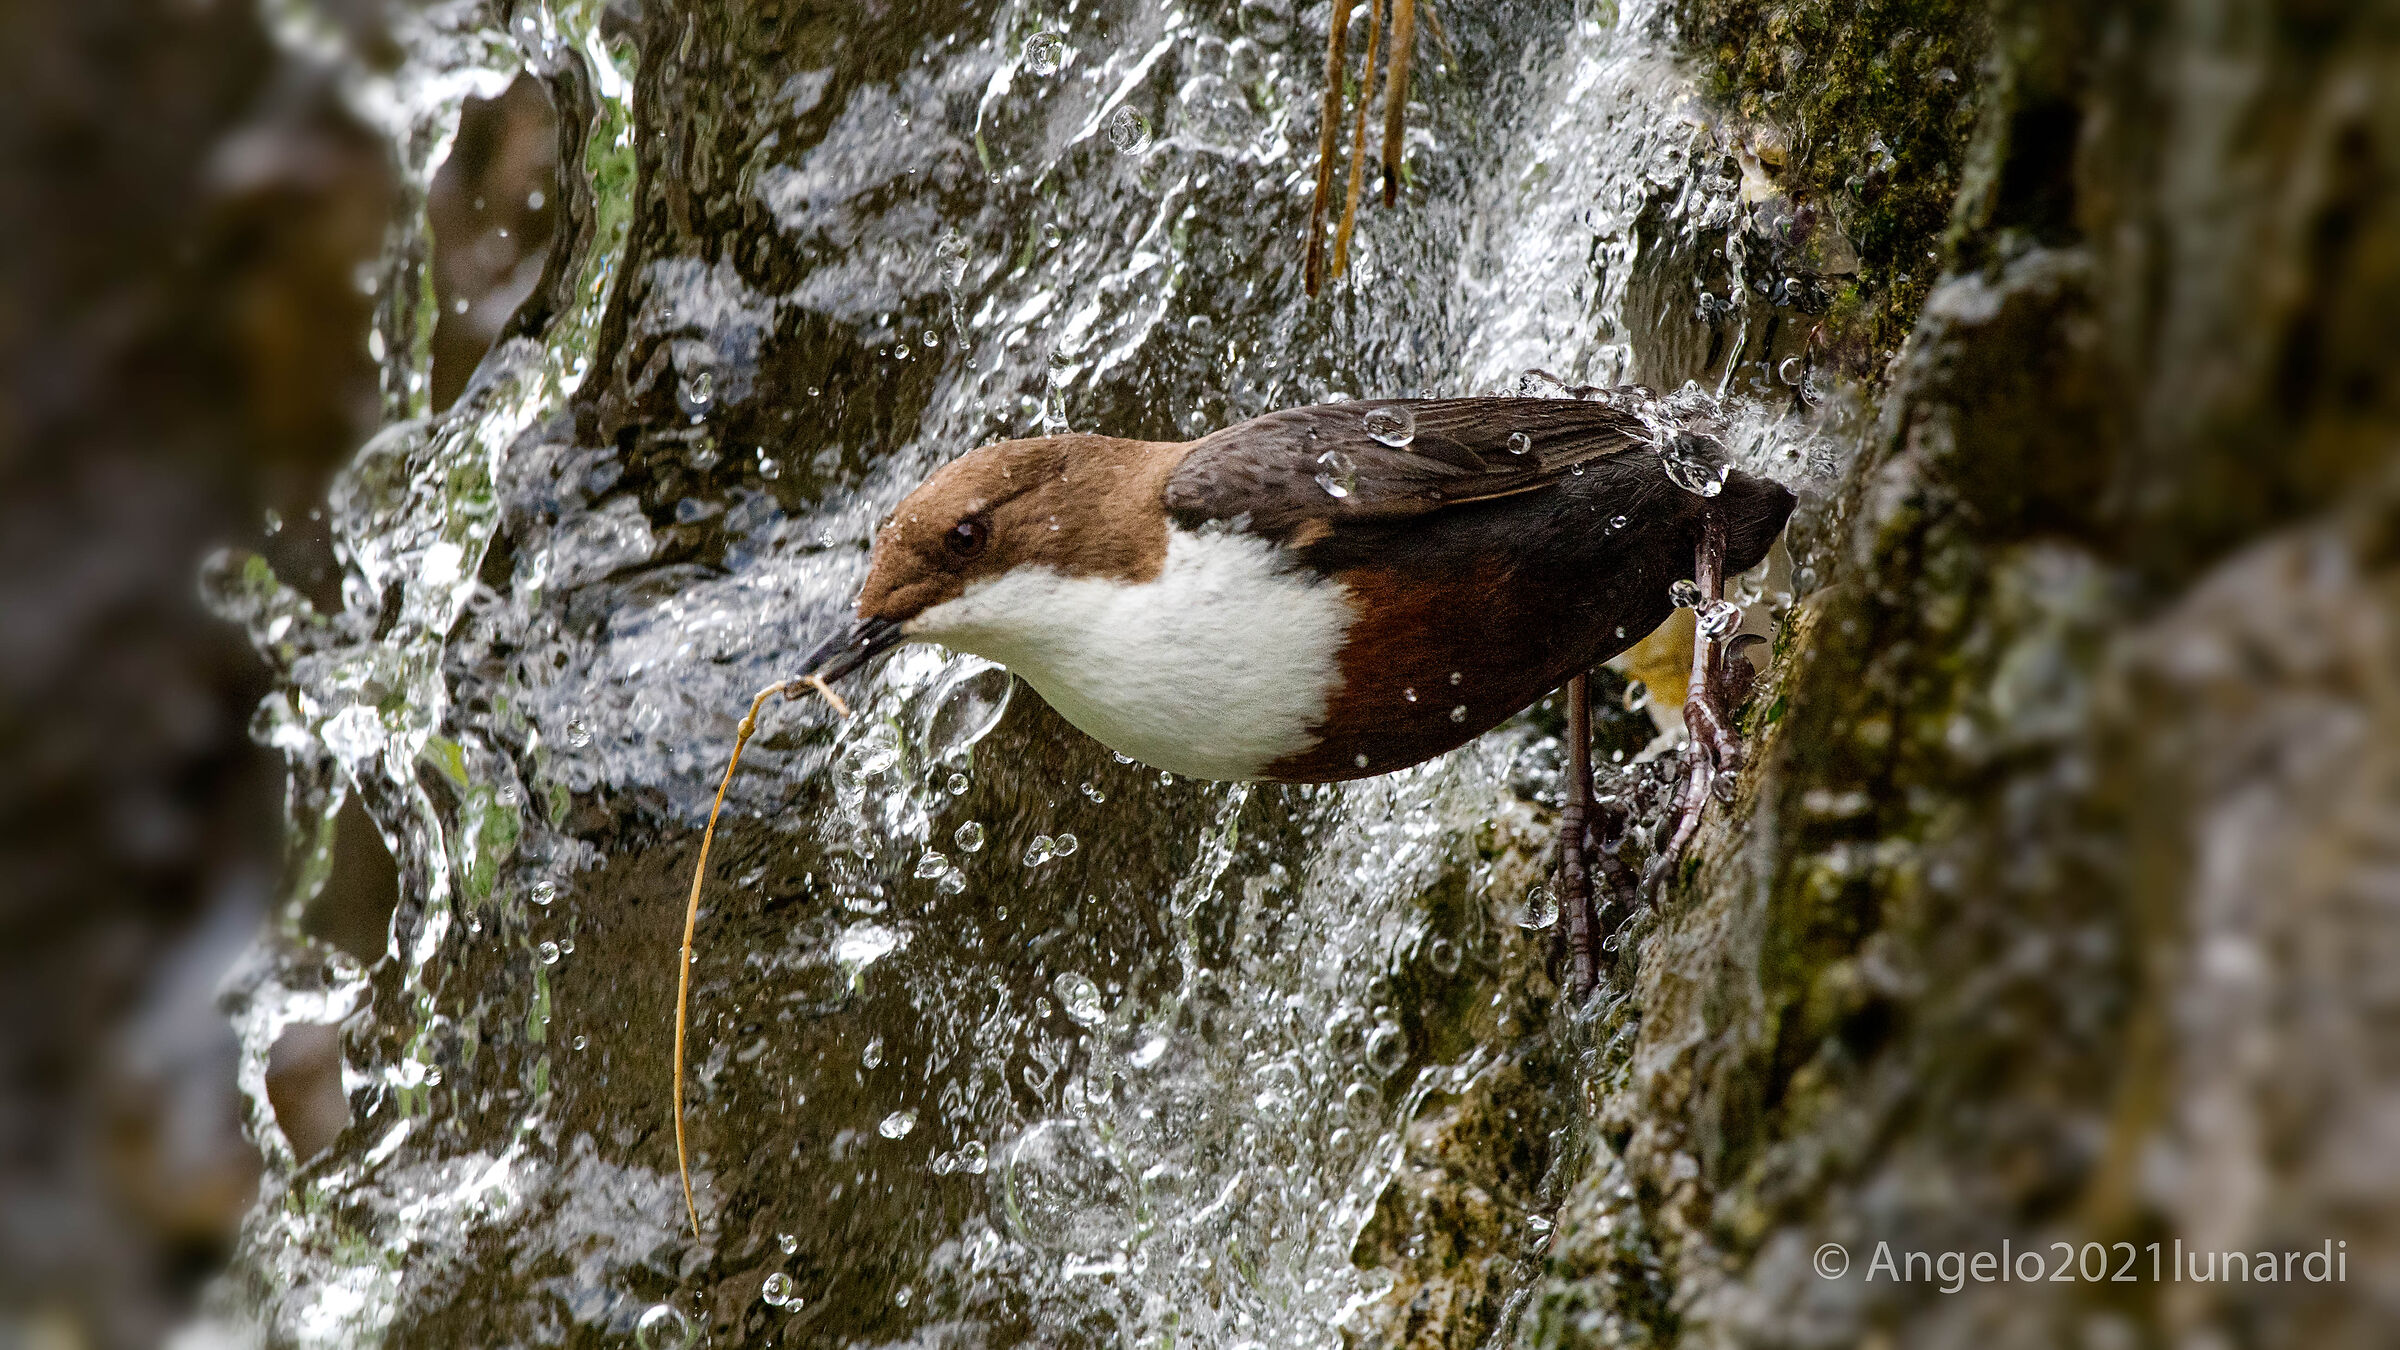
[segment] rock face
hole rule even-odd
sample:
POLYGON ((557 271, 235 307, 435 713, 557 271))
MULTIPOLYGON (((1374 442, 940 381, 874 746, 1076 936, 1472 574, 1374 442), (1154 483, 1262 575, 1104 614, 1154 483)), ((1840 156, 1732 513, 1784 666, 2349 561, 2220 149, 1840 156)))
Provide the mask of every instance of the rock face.
MULTIPOLYGON (((426 10, 387 89, 420 191, 460 95, 521 62, 542 76, 560 116, 559 251, 453 410, 389 427, 334 493, 345 611, 308 609, 261 564, 220 568, 215 591, 280 669, 260 730, 293 763, 303 914, 344 802, 364 804, 402 878, 389 953, 364 970, 283 928, 231 989, 253 1078, 283 1027, 339 1022, 352 1125, 306 1162, 253 1092, 270 1177, 218 1315, 295 1343, 649 1342, 1102 1346, 2388 1344, 2400 1282, 2384 948, 2395 926, 2393 323, 2400 311, 2399 98, 2370 17, 2327 11, 1688 3, 1678 14, 1560 4, 1443 5, 1405 210, 1365 217, 1346 281, 1312 305, 1297 275, 1325 20, 1274 0, 1195 15, 1127 0, 1052 34, 1018 11, 964 4, 844 13, 666 4, 513 23, 461 4, 426 10), (1178 437, 1277 406, 1414 389, 1546 391, 1529 366, 1719 403, 1731 452, 1803 489, 1785 586, 1745 594, 1778 635, 1747 719, 1754 761, 1656 906, 1612 915, 1611 980, 1588 1010, 1559 1008, 1532 935, 1559 750, 1545 709, 1430 767, 1333 791, 1196 786, 1112 761, 988 670, 921 652, 891 662, 850 723, 779 708, 733 792, 699 962, 693 1109, 703 1231, 682 1230, 664 1097, 673 936, 719 752, 744 701, 837 620, 881 511, 963 443, 1063 426, 1178 437), (2345 1281, 2175 1279, 2177 1253, 2316 1251, 2334 1241, 2345 1281), (2009 1281, 1939 1273, 2007 1243, 2009 1281)), ((395 414, 426 414, 404 246, 380 333, 395 414)), ((1611 719, 1610 790, 1655 790, 1629 717, 1611 719)))
MULTIPOLYGON (((1708 837, 1705 863, 1643 947, 1624 1015, 1639 1027, 1589 1080, 1599 1151, 1567 1200, 1526 1341, 1535 1345, 2382 1345, 2393 1340, 2400 1262, 2389 1219, 2400 1204, 2391 951, 2400 915, 2400 683, 2396 683, 2400 264, 2400 89, 2388 27, 2360 12, 2253 5, 2086 6, 2000 5, 1943 265, 1839 490, 1815 522, 1835 558, 1788 628, 1756 716, 1761 763, 1708 837), (1871 1272, 1883 1254, 2001 1249, 2089 1271, 2038 1286, 1871 1272), (2250 1279, 2173 1277, 2175 1250, 2250 1253, 2250 1279), (2348 1256, 2347 1282, 2319 1282, 2255 1254, 2327 1250, 2348 1256), (1847 1249, 1842 1278, 1812 1268, 1825 1242, 1847 1249)), ((1781 89, 1805 100, 1819 42, 1847 47, 1922 21, 1894 9, 1832 39, 1813 5, 1699 5, 1691 16, 1744 107, 1774 102, 1758 50, 1801 43, 1781 89)))

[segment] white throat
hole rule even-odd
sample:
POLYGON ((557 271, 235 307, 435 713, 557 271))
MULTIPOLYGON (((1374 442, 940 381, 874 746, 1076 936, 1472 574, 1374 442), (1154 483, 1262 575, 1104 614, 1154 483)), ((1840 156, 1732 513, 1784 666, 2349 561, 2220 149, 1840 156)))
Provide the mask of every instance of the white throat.
POLYGON ((1072 724, 1123 755, 1185 776, 1223 780, 1254 780, 1275 761, 1309 749, 1341 679, 1338 659, 1353 613, 1345 587, 1281 567, 1274 544, 1237 533, 1195 533, 1172 527, 1161 574, 1146 583, 1065 575, 1045 567, 1024 566, 973 584, 958 598, 930 608, 905 624, 904 633, 996 660, 1021 677, 1072 724))

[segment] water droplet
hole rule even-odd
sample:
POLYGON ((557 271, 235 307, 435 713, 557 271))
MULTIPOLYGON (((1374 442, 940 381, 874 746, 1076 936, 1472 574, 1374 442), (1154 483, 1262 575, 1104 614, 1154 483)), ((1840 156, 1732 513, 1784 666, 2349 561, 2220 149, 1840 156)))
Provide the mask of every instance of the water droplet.
POLYGON ((1040 234, 1043 245, 1047 248, 1054 248, 1064 241, 1064 232, 1056 222, 1046 222, 1041 226, 1040 234))
POLYGON ((1454 707, 1449 716, 1454 723, 1462 723, 1466 720, 1468 712, 1467 706, 1462 704, 1454 707))
POLYGON ((1545 886, 1537 884, 1529 887, 1525 898, 1524 915, 1520 926, 1531 929, 1546 929, 1558 920, 1559 907, 1556 899, 1545 886))
POLYGON ((714 401, 714 381, 712 372, 705 368, 684 374, 678 386, 678 401, 683 411, 690 417, 696 420, 706 415, 714 401))
POLYGON ((1128 1062, 1137 1069, 1146 1069, 1155 1065, 1164 1055, 1168 1047, 1168 1040, 1164 1035, 1152 1037, 1128 1056, 1128 1062))
POLYGON ((941 876, 936 882, 936 888, 939 893, 946 895, 956 895, 964 892, 967 887, 967 879, 962 871, 954 868, 941 876))
POLYGON ((1350 456, 1340 450, 1328 450, 1319 456, 1317 461, 1322 470, 1314 477, 1320 488, 1335 499, 1346 498, 1355 490, 1357 479, 1355 465, 1350 456))
POLYGON ((849 979, 855 982, 864 969, 899 946, 899 934, 890 928, 870 923, 861 923, 847 930, 835 941, 834 958, 849 979))
POLYGON ((1698 632, 1702 638, 1717 639, 1731 634, 1742 622, 1743 614, 1741 608, 1724 599, 1717 599, 1700 606, 1697 612, 1698 632))
POLYGON ((1403 695, 1405 702, 1414 703, 1418 701, 1418 696, 1413 687, 1404 687, 1403 691, 1403 695))
POLYGON ((534 905, 547 907, 555 902, 557 891, 556 885, 548 879, 534 882, 529 890, 528 897, 534 905))
POLYGON ((1146 119, 1129 107, 1120 107, 1108 118, 1107 133, 1110 143, 1121 153, 1137 155, 1147 151, 1151 144, 1151 133, 1146 119))
POLYGON ((1456 687, 1462 683, 1463 679, 1463 672, 1459 671, 1452 671, 1448 677, 1448 681, 1451 686, 1456 687))
POLYGON ((958 1170, 977 1175, 985 1173, 988 1168, 988 1150, 981 1141, 969 1141, 958 1150, 956 1165, 958 1170))
POLYGON ((1049 835, 1037 834, 1030 842, 1023 859, 1024 865, 1029 868, 1042 866, 1054 857, 1054 842, 1049 835))
POLYGON ((1158 780, 1161 787, 1173 786, 1174 781, 1174 777, 1171 771, 1165 771, 1161 770, 1158 780))
POLYGON ((1362 420, 1369 437, 1380 443, 1392 447, 1402 447, 1413 441, 1415 434, 1415 420, 1412 412, 1404 406, 1388 405, 1372 409, 1365 414, 1362 420))
POLYGON ((885 1046, 882 1037, 877 1037, 870 1040, 862 1051, 861 1062, 864 1068, 873 1069, 879 1067, 884 1062, 885 1046))
POLYGON ((900 1139, 912 1132, 916 1124, 917 1119, 915 1111, 903 1109, 892 1113, 883 1119, 878 1126, 878 1134, 887 1139, 900 1139))
POLYGON ((578 716, 570 721, 567 731, 566 738, 568 745, 573 748, 580 749, 589 747, 594 739, 592 730, 582 717, 578 716))
POLYGON ((795 1234, 778 1234, 777 1242, 782 1252, 787 1255, 796 1254, 799 1246, 799 1241, 795 1234))
POLYGON ((1052 991, 1068 1017, 1080 1025, 1088 1027, 1098 1025, 1105 1017, 1101 992, 1092 980, 1080 973, 1070 971, 1057 976, 1052 985, 1052 991))
POLYGON ((1511 433, 1507 439, 1507 446, 1510 453, 1519 456, 1529 455, 1533 450, 1532 439, 1529 434, 1520 431, 1511 433))
POLYGON ((1696 608, 1701 602, 1702 597, 1700 589, 1696 582, 1688 578, 1675 580, 1670 586, 1669 593, 1672 603, 1678 608, 1696 608))
POLYGON ((1638 681, 1629 682, 1621 698, 1621 704, 1629 712, 1640 712, 1648 708, 1652 699, 1651 692, 1645 683, 1638 681))
POLYGON ((1610 518, 1608 526, 1611 531, 1620 530, 1626 527, 1630 522, 1629 515, 1619 514, 1610 518))
POLYGON ((1387 1021, 1379 1023, 1366 1039, 1365 1056, 1368 1065, 1378 1074, 1388 1077, 1403 1068, 1409 1055, 1406 1035, 1397 1024, 1387 1021))
POLYGON ((1800 595, 1805 595, 1814 591, 1819 586, 1819 574, 1813 566, 1804 566, 1796 570, 1794 577, 1795 592, 1800 595))
POLYGON ((678 1308, 664 1303, 651 1306, 640 1316, 635 1329, 635 1341, 640 1350, 686 1350, 695 1343, 695 1330, 688 1316, 678 1308))
POLYGON ((792 1302, 795 1290, 795 1280, 787 1273, 779 1271, 766 1276, 761 1288, 761 1299, 770 1306, 781 1308, 792 1302))
POLYGON ((987 831, 980 822, 970 820, 961 825, 954 834, 953 838, 957 846, 964 852, 971 854, 979 851, 984 847, 987 837, 987 831))
POLYGON ((1720 493, 1733 467, 1718 445, 1712 439, 1689 433, 1679 433, 1660 443, 1658 452, 1668 477, 1680 487, 1703 497, 1715 497, 1720 493))
POLYGON ((1354 755, 1354 765, 1359 768, 1366 768, 1370 762, 1369 758, 1364 752, 1354 755))
POLYGON ((940 344, 940 335, 936 330, 928 329, 922 335, 921 345, 928 350, 932 350, 938 348, 940 344))
POLYGON ((571 1041, 572 1048, 577 1051, 582 1051, 588 1047, 588 1039, 587 1035, 578 1034, 571 1041))
POLYGON ((971 785, 968 776, 961 772, 954 772, 948 776, 946 783, 946 789, 953 796, 963 796, 969 789, 971 785))
POLYGON ((1778 375, 1782 382, 1789 386, 1798 386, 1802 381, 1803 375, 1801 358, 1794 356, 1785 359, 1778 368, 1778 375))
POLYGON ((913 874, 917 879, 935 879, 945 874, 951 869, 947 857, 939 852, 928 851, 916 863, 913 874))
POLYGON ((545 940, 537 945, 537 956, 541 964, 548 966, 557 964, 561 957, 560 946, 554 941, 545 940))
POLYGON ((905 361, 911 358, 911 347, 903 341, 893 346, 892 353, 894 360, 905 361))
POLYGON ((1081 785, 1082 795, 1095 804, 1105 803, 1106 799, 1106 792, 1091 782, 1086 782, 1081 785))
POLYGON ((1073 833, 1063 833, 1055 837, 1053 844, 1054 856, 1062 858, 1070 856, 1079 850, 1079 842, 1073 833))
POLYGON ((1022 65, 1027 72, 1037 77, 1048 77, 1056 74, 1061 67, 1065 53, 1064 35, 1053 31, 1042 31, 1027 38, 1022 49, 1022 65))

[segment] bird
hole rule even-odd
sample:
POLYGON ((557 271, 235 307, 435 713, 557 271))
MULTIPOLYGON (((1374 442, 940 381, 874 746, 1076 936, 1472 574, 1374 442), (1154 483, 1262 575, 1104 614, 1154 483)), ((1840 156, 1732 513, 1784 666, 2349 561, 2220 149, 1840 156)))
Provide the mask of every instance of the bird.
POLYGON ((1692 578, 1704 518, 1725 522, 1725 575, 1756 565, 1776 538, 1796 499, 1781 483, 1733 469, 1711 497, 1673 482, 1637 412, 1589 400, 1498 398, 1353 401, 1270 413, 1188 443, 1070 434, 989 444, 950 462, 905 497, 878 531, 853 622, 802 661, 801 676, 836 682, 901 642, 933 642, 1005 665, 1074 726, 1120 754, 1184 777, 1311 784, 1385 774, 1457 748, 1651 633, 1676 610, 1671 584, 1692 578))
MULTIPOLYGON (((930 642, 1004 665, 1077 729, 1119 754, 1183 777, 1314 784, 1387 774, 1453 750, 1564 686, 1570 694, 1570 770, 1560 854, 1579 988, 1591 984, 1589 879, 1582 862, 1591 803, 1587 671, 1645 638, 1676 612, 1678 581, 1715 597, 1724 579, 1762 561, 1796 504, 1791 490, 1730 465, 1712 428, 1635 386, 1572 398, 1368 399, 1275 411, 1185 442, 1068 433, 982 445, 947 463, 905 496, 878 528, 853 618, 802 660, 798 676, 760 691, 741 725, 726 783, 767 699, 824 691, 901 643, 930 642)), ((1737 756, 1726 699, 1736 686, 1712 640, 1700 643, 1685 711, 1697 757, 1676 849, 1706 801, 1707 775, 1737 756)), ((683 1017, 700 886, 716 818, 712 809, 688 908, 677 1029, 676 1123, 680 1155, 683 1017)))

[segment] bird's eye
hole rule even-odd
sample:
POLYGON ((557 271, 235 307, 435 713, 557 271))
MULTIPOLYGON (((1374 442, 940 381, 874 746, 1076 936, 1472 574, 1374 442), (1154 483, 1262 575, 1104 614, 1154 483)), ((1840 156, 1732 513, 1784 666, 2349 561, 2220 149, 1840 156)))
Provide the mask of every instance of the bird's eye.
POLYGON ((989 526, 979 517, 967 517, 957 523, 944 535, 944 546, 952 557, 962 560, 973 559, 983 552, 988 542, 989 526))

